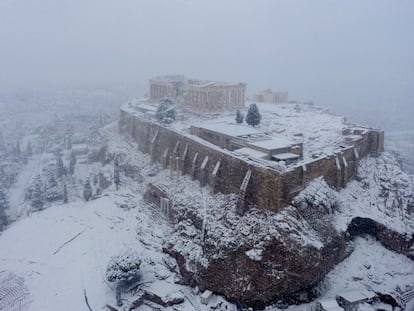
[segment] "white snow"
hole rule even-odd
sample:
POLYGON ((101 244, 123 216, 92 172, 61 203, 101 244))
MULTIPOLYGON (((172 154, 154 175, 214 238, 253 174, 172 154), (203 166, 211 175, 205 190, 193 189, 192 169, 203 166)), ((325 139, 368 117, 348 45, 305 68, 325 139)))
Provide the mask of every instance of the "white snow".
POLYGON ((399 286, 403 291, 406 286, 412 285, 414 278, 414 262, 403 255, 394 252, 384 248, 381 244, 370 237, 360 237, 355 240, 354 245, 355 249, 350 256, 340 263, 330 272, 326 276, 322 287, 326 288, 322 298, 334 298, 337 294, 351 291, 362 291, 366 290, 383 292, 385 293, 393 291, 399 286))
POLYGON ((375 293, 371 291, 365 290, 353 290, 351 291, 347 291, 338 293, 337 296, 344 298, 346 300, 351 303, 365 300, 374 298, 375 297, 375 293))
POLYGON ((208 122, 210 123, 204 122, 206 123, 198 124, 193 124, 198 127, 199 127, 220 133, 230 136, 236 137, 243 136, 258 135, 263 133, 251 127, 245 125, 241 125, 228 122, 208 122))
POLYGON ((251 260, 256 261, 261 261, 262 259, 262 257, 263 249, 262 249, 255 248, 250 250, 245 252, 245 253, 251 260))
POLYGON ((79 202, 53 207, 16 222, 2 234, 0 242, 2 269, 6 269, 24 277, 34 299, 29 310, 41 310, 60 309, 64 305, 65 309, 80 310, 84 308, 83 288, 87 290, 90 303, 97 306, 108 300, 111 291, 104 281, 104 273, 109 257, 127 245, 138 245, 138 238, 134 230, 136 210, 126 211, 114 207, 112 202, 107 197, 87 203, 79 202), (77 238, 57 251, 61 245, 78 234, 77 238), (122 226, 116 225, 122 222, 122 226))
POLYGON ((282 138, 274 136, 268 136, 269 139, 249 142, 248 145, 251 145, 270 150, 284 148, 286 148, 290 146, 295 145, 295 143, 284 138, 282 138))
MULTIPOLYGON (((17 283, 25 294, 20 310, 85 310, 84 289, 93 310, 101 310, 106 304, 115 305, 113 285, 106 282, 105 273, 107 262, 111 256, 133 246, 142 256, 143 281, 148 282, 146 289, 162 292, 167 297, 188 297, 178 310, 194 310, 194 303, 204 311, 220 303, 234 311, 234 307, 215 295, 207 306, 201 306, 201 294, 175 283, 177 275, 169 270, 175 263, 161 249, 165 241, 176 242, 175 247, 188 254, 189 258, 208 265, 202 257, 200 231, 192 223, 180 224, 187 239, 177 237, 160 211, 154 210, 141 199, 148 181, 166 185, 173 195, 174 204, 191 206, 198 217, 203 220, 210 239, 216 242, 218 249, 230 243, 248 242, 253 246, 245 253, 252 260, 261 260, 261 249, 257 242, 271 236, 278 237, 284 232, 290 232, 299 245, 321 247, 321 237, 303 220, 298 219, 294 208, 290 207, 277 214, 256 211, 252 211, 244 217, 238 217, 234 212, 235 196, 211 195, 208 188, 202 188, 188 177, 170 178, 168 170, 161 170, 153 176, 148 176, 157 168, 149 167, 149 157, 136 151, 136 144, 117 133, 116 125, 101 129, 108 142, 109 151, 122 153, 124 161, 140 167, 143 181, 124 179, 120 190, 116 192, 113 186, 104 191, 102 196, 89 202, 80 201, 74 193, 69 204, 55 203, 45 210, 20 218, 0 234, 0 280, 13 279, 8 288, 17 283), (226 228, 218 221, 224 214, 229 217, 226 228), (261 232, 257 237, 252 232, 261 232)), ((343 230, 355 215, 369 216, 396 230, 410 233, 412 222, 409 214, 395 207, 392 194, 395 190, 403 196, 402 205, 407 206, 412 195, 412 181, 396 168, 393 158, 388 155, 364 160, 360 173, 361 180, 353 182, 338 194, 324 184, 319 178, 306 191, 315 193, 315 199, 326 206, 336 205, 340 209, 331 211, 338 230, 343 230), (387 198, 378 198, 385 185, 389 191, 387 198)), ((327 275, 324 282, 322 299, 333 298, 336 294, 350 290, 375 290, 387 292, 393 290, 398 286, 403 289, 412 283, 414 276, 414 263, 406 257, 388 250, 372 239, 363 237, 355 239, 355 251, 327 275)), ((48 156, 34 156, 22 170, 10 194, 12 206, 11 213, 17 218, 20 214, 26 182, 32 174, 53 159, 48 156)), ((98 170, 111 174, 113 165, 103 166, 99 163, 78 163, 75 180, 82 180, 98 170)), ((337 134, 324 136, 321 145, 339 138, 337 134)), ((284 108, 282 104, 278 109, 295 117, 295 108, 284 108)), ((297 306, 288 310, 301 310, 309 306, 297 306)), ((342 122, 334 117, 337 131, 342 122)), ((134 300, 133 296, 125 295, 126 302, 134 300)), ((0 291, 5 288, 6 282, 0 282, 0 291)), ((261 130, 266 129, 268 118, 261 130)), ((293 133, 296 129, 284 129, 293 133)), ((3 310, 15 310, 9 306, 3 310)), ((268 310, 277 310, 269 306, 268 310)))
POLYGON ((25 197, 25 192, 27 189, 37 170, 41 160, 42 155, 33 155, 28 161, 24 168, 17 177, 16 181, 10 189, 9 192, 9 202, 10 206, 7 211, 8 215, 12 220, 16 220, 21 216, 24 211, 25 207, 24 203, 25 197))
POLYGON ((355 180, 348 183, 346 188, 342 189, 338 196, 339 203, 338 206, 340 213, 335 215, 336 227, 343 232, 352 219, 356 217, 363 217, 370 218, 383 224, 389 228, 401 233, 408 233, 410 234, 414 232, 414 220, 411 214, 410 207, 414 201, 414 184, 411 178, 399 168, 398 164, 394 156, 386 152, 377 157, 370 157, 361 160, 358 172, 358 177, 359 181, 355 180))

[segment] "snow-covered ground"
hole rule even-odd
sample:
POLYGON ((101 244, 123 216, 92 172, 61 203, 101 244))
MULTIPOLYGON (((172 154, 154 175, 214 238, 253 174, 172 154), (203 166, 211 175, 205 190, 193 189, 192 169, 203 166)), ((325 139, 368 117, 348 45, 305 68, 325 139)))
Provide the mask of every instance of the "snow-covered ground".
MULTIPOLYGON (((143 280, 147 289, 173 295, 177 294, 187 296, 185 303, 175 306, 176 310, 205 310, 220 303, 229 310, 235 309, 234 305, 225 303, 223 299, 217 297, 208 307, 200 303, 200 294, 187 287, 175 283, 180 277, 171 269, 171 259, 162 252, 163 243, 171 237, 172 228, 161 212, 143 202, 142 196, 148 182, 153 181, 161 184, 176 183, 175 179, 168 180, 168 172, 162 171, 153 176, 155 171, 149 164, 149 157, 138 152, 135 143, 118 133, 115 123, 100 130, 111 153, 122 153, 124 162, 139 167, 142 180, 123 177, 120 191, 111 185, 97 198, 88 202, 82 200, 80 182, 98 170, 110 175, 113 170, 113 164, 89 163, 86 158, 76 164, 74 184, 70 189, 70 200, 69 204, 53 203, 47 209, 29 214, 20 212, 27 205, 22 196, 27 185, 27 179, 55 158, 48 156, 34 156, 22 169, 10 193, 11 203, 10 215, 21 217, 0 234, 0 294, 12 288, 19 305, 0 304, 0 310, 86 310, 85 293, 93 310, 102 310, 106 304, 115 306, 114 286, 106 281, 105 270, 110 257, 131 248, 141 254, 143 262, 142 266, 143 280)), ((362 237, 355 240, 355 251, 326 276, 323 298, 333 297, 337 291, 367 288, 388 291, 411 284, 414 280, 414 262, 387 249, 371 239, 362 237)), ((348 200, 349 212, 341 211, 341 217, 337 218, 339 228, 346 223, 366 197, 361 187, 362 181, 357 181, 344 190, 338 197, 348 200), (353 198, 357 190, 359 199, 353 198)), ((195 183, 182 181, 173 188, 193 198, 195 204, 203 205, 194 193, 200 194, 208 204, 217 199, 195 183)), ((278 123, 274 116, 264 118, 263 130, 267 130, 266 122, 278 123)), ((307 310, 310 304, 288 308, 292 310, 307 310)), ((365 181, 371 181, 389 172, 385 170, 365 181)), ((320 144, 330 143, 337 138, 336 134, 330 138, 320 144)), ((366 172, 379 163, 367 163, 366 172)), ((124 299, 130 302, 137 298, 126 294, 124 299)), ((390 174, 401 182, 405 180, 403 176, 390 174)), ((339 132, 342 121, 338 116, 336 125, 339 132)), ((383 167, 390 168, 384 159, 383 167)), ((296 132, 295 128, 291 129, 285 124, 289 131, 296 132)), ((139 310, 151 308, 144 305, 139 310)), ((388 220, 396 216, 390 213, 388 220)), ((317 122, 328 122, 322 118, 317 122)), ((379 217, 381 209, 375 211, 379 217)), ((270 306, 268 310, 278 310, 270 306)))
POLYGON ((359 237, 355 239, 354 244, 355 249, 350 256, 336 266, 325 278, 323 286, 327 289, 322 298, 334 298, 336 294, 350 290, 362 290, 367 289, 379 292, 389 292, 390 288, 395 288, 399 287, 404 291, 404 285, 412 285, 414 278, 414 262, 405 256, 386 249, 377 241, 370 237, 359 237))
MULTIPOLYGON (((86 308, 84 294, 85 290, 92 309, 100 310, 107 304, 115 306, 114 285, 108 283, 105 278, 106 266, 111 256, 121 253, 128 249, 133 249, 139 253, 144 263, 141 267, 143 275, 142 283, 147 283, 146 288, 156 292, 173 293, 184 291, 191 296, 191 290, 174 283, 176 275, 169 270, 163 260, 166 256, 161 250, 164 237, 168 232, 165 219, 149 207, 138 203, 140 199, 131 195, 129 191, 119 191, 89 202, 79 201, 67 204, 57 205, 31 215, 14 223, 0 236, 1 263, 0 276, 7 272, 24 279, 24 285, 30 294, 23 301, 21 310, 81 310, 86 308), (129 207, 120 208, 120 205, 129 207)), ((191 311, 191 305, 188 301, 181 307, 191 311)), ((125 299, 131 303, 135 298, 127 295, 125 299)), ((15 310, 5 305, 3 310, 15 310)))
MULTIPOLYGON (((172 293, 179 291, 186 287, 174 284, 175 275, 168 270, 163 261, 164 255, 161 250, 162 242, 168 231, 165 220, 147 206, 132 203, 141 201, 127 192, 121 191, 86 203, 80 201, 63 205, 57 205, 18 221, 0 235, 0 278, 7 272, 24 279, 24 284, 30 294, 23 301, 21 309, 6 308, 2 310, 82 310, 86 308, 83 290, 86 290, 89 303, 94 310, 102 309, 106 304, 115 305, 115 294, 105 279, 106 265, 110 257, 128 248, 133 248, 142 254, 144 281, 153 281, 151 289, 172 293), (130 208, 121 208, 116 205, 129 202, 130 208)), ((327 275, 324 286, 327 290, 320 299, 332 297, 337 293, 352 289, 370 289, 384 291, 411 284, 414 279, 414 262, 403 256, 388 250, 372 239, 363 237, 356 240, 354 252, 327 275)), ((178 310, 194 310, 188 301, 178 310)), ((291 307, 292 310, 305 310, 309 305, 291 307)), ((193 295, 193 301, 200 302, 199 296, 193 295)), ((183 289, 192 294, 191 289, 183 289)), ((131 296, 125 298, 131 301, 131 296)))
POLYGON ((24 212, 23 208, 27 207, 24 202, 25 198, 25 192, 29 186, 30 183, 34 177, 42 159, 42 155, 34 155, 29 159, 24 171, 23 169, 17 177, 17 181, 13 185, 9 191, 9 201, 10 207, 8 210, 8 215, 11 220, 15 220, 19 218, 24 212))

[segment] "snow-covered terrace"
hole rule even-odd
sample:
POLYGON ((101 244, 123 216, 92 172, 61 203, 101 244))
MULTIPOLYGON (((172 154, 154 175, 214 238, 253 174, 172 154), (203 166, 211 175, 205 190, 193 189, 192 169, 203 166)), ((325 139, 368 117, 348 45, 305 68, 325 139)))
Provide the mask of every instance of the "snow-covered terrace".
MULTIPOLYGON (((344 117, 333 114, 327 110, 307 103, 287 103, 283 104, 257 103, 262 118, 260 124, 253 128, 245 123, 235 124, 235 111, 224 112, 219 114, 208 114, 202 115, 194 113, 186 113, 183 119, 168 126, 176 131, 188 136, 192 125, 202 127, 234 137, 254 138, 256 144, 286 145, 303 143, 303 156, 297 162, 289 165, 299 165, 340 152, 344 148, 352 146, 353 142, 361 138, 362 134, 366 132, 368 128, 347 123, 344 117), (268 136, 263 141, 262 136, 268 136)), ((255 152, 248 152, 244 148, 241 153, 234 150, 233 154, 246 159, 254 157, 255 152)), ((136 115, 140 114, 133 104, 122 108, 136 115)), ((247 107, 240 111, 246 116, 247 107)))

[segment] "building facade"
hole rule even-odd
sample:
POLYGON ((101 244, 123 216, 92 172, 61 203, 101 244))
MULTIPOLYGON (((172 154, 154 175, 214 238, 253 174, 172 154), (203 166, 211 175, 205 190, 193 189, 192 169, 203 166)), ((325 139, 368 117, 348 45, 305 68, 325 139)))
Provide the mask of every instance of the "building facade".
POLYGON ((169 97, 176 100, 184 95, 185 88, 186 84, 186 80, 185 77, 177 75, 178 76, 166 76, 154 78, 149 80, 150 90, 150 100, 157 101, 165 97, 169 97))
POLYGON ((150 79, 150 100, 154 101, 159 100, 164 97, 169 97, 175 100, 180 104, 187 108, 203 112, 211 112, 229 110, 245 107, 245 97, 246 83, 230 83, 214 81, 187 79, 181 76, 166 76, 150 79))

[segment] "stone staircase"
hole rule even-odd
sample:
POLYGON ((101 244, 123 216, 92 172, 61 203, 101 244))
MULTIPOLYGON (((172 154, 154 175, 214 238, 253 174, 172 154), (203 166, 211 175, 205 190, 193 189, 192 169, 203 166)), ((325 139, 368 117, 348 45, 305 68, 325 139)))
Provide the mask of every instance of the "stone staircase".
POLYGON ((201 311, 200 305, 195 301, 193 296, 191 292, 187 289, 185 288, 183 288, 180 290, 185 297, 194 308, 195 311, 201 311))
POLYGON ((414 299, 414 288, 401 294, 400 295, 402 299, 405 303, 407 303, 413 299, 414 299))

